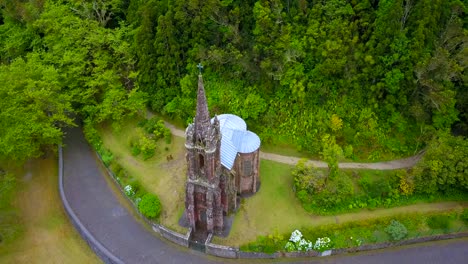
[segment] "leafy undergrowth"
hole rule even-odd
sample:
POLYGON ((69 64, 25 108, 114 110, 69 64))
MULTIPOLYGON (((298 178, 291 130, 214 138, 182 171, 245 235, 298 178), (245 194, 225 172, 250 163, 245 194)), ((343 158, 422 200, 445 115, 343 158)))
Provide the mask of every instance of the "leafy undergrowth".
POLYGON ((332 177, 326 169, 315 168, 305 163, 302 159, 291 173, 294 178, 294 185, 296 196, 301 203, 305 210, 311 213, 321 215, 333 215, 353 212, 357 212, 363 209, 374 210, 380 208, 392 208, 414 204, 425 203, 431 203, 451 201, 468 201, 468 192, 458 189, 448 189, 443 192, 436 192, 432 194, 415 193, 415 185, 413 177, 405 170, 382 170, 384 171, 361 169, 343 169, 338 171, 338 175, 332 177))
POLYGON ((272 233, 283 234, 290 232, 292 228, 300 228, 304 227, 309 228, 337 223, 342 223, 356 221, 365 221, 378 218, 413 212, 428 213, 432 213, 449 210, 455 208, 459 209, 468 205, 466 202, 420 203, 411 205, 389 208, 378 208, 373 210, 357 208, 351 210, 347 209, 344 213, 332 215, 326 215, 322 216, 309 213, 303 208, 300 202, 295 196, 291 173, 293 166, 265 160, 261 160, 260 169, 261 186, 259 191, 253 196, 246 199, 242 200, 239 211, 235 214, 232 229, 228 238, 214 237, 214 242, 225 245, 236 246, 240 246, 261 236, 265 237, 272 233))
POLYGON ((16 224, 21 231, 13 240, 6 243, 0 243, 0 263, 97 263, 101 262, 75 230, 69 221, 63 209, 59 196, 57 185, 57 174, 56 157, 43 158, 26 162, 25 169, 21 168, 14 170, 19 188, 13 198, 15 208, 18 213, 16 224))
POLYGON ((329 239, 329 248, 344 248, 357 247, 361 245, 396 241, 404 239, 418 238, 428 236, 458 232, 464 232, 468 231, 468 223, 464 218, 464 214, 468 213, 468 209, 459 209, 438 213, 410 213, 369 220, 356 221, 340 224, 325 225, 316 227, 310 227, 300 228, 305 242, 313 242, 311 247, 294 247, 288 241, 294 242, 294 237, 288 233, 276 233, 263 236, 259 236, 256 240, 249 243, 243 244, 240 248, 245 251, 264 252, 270 253, 278 251, 304 251, 321 247, 314 247, 318 240, 329 239))

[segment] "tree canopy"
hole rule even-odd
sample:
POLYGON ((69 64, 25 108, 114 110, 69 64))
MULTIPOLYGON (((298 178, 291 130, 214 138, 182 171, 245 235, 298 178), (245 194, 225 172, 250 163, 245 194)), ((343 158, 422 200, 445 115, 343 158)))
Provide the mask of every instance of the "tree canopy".
POLYGON ((63 126, 73 125, 73 116, 78 115, 89 122, 118 121, 124 116, 143 110, 145 106, 170 118, 191 121, 195 112, 196 64, 205 64, 205 82, 211 113, 233 113, 242 116, 264 142, 290 144, 315 155, 324 152, 322 138, 331 138, 345 151, 346 156, 373 160, 386 156, 402 156, 412 154, 423 146, 439 131, 467 131, 467 42, 467 6, 462 0, 311 0, 268 0, 248 1, 226 0, 152 0, 148 1, 136 0, 0 0, 0 155, 22 160, 40 154, 43 147, 61 142, 63 126))

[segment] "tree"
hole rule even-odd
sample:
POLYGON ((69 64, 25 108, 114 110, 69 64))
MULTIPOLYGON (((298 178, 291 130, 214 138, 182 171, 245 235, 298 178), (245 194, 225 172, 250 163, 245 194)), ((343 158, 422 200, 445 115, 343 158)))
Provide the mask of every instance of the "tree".
POLYGON ((321 154, 322 158, 328 165, 329 177, 331 178, 335 178, 338 176, 339 172, 338 163, 339 159, 343 158, 344 157, 342 148, 337 144, 334 136, 331 136, 327 134, 325 134, 322 138, 322 149, 321 154))
POLYGON ((37 157, 41 155, 46 146, 61 144, 63 134, 60 127, 74 124, 69 116, 73 111, 70 102, 70 96, 62 91, 60 84, 60 75, 54 67, 44 64, 39 53, 30 53, 25 60, 20 58, 15 60, 9 65, 0 66, 0 109, 3 109, 0 113, 0 157, 8 158, 23 161, 31 157, 37 157))
POLYGON ((439 132, 432 140, 428 146, 425 154, 421 161, 414 167, 412 172, 415 180, 415 191, 422 193, 433 194, 440 191, 447 191, 453 189, 468 190, 468 140, 462 137, 453 136, 445 132, 439 132))

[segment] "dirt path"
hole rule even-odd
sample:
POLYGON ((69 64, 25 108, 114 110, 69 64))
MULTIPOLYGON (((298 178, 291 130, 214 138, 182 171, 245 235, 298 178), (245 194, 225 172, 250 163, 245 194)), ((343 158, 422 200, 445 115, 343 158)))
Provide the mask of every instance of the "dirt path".
MULTIPOLYGON (((383 162, 367 163, 361 163, 347 162, 339 163, 339 167, 345 169, 362 169, 385 170, 391 170, 404 168, 408 168, 414 166, 421 158, 424 152, 421 152, 414 156, 402 159, 390 161, 383 162)), ((260 151, 260 158, 286 164, 295 165, 301 158, 282 155, 264 152, 260 151)), ((167 122, 164 123, 171 131, 173 135, 180 137, 185 137, 185 132, 182 130, 167 122)), ((325 162, 317 160, 309 160, 308 163, 318 168, 325 168, 328 166, 325 162)))

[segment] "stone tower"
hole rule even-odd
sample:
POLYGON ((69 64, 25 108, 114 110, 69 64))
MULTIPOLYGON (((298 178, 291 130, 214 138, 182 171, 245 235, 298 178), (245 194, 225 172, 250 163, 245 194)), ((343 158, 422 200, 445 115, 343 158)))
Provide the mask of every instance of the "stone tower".
POLYGON ((223 211, 222 196, 226 195, 220 186, 220 180, 222 171, 220 155, 221 137, 219 120, 215 117, 211 123, 201 72, 198 79, 197 103, 196 114, 194 123, 189 125, 186 131, 186 142, 185 144, 187 152, 186 157, 188 166, 187 171, 187 176, 185 209, 187 220, 194 231, 213 233, 220 233, 223 229, 223 211))

